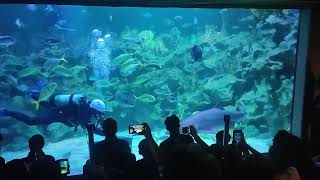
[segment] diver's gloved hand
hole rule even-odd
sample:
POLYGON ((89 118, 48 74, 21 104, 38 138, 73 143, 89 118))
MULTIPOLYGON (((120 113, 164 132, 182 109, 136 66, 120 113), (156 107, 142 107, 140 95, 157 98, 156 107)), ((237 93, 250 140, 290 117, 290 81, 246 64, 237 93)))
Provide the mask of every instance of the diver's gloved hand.
POLYGON ((5 116, 7 112, 7 108, 0 108, 0 116, 5 116))

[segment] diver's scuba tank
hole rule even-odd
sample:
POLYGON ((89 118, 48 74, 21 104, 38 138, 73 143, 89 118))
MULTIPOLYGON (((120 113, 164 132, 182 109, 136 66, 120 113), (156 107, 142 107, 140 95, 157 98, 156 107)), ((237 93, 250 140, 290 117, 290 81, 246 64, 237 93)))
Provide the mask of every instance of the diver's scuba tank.
POLYGON ((83 104, 83 103, 85 99, 85 97, 79 94, 76 94, 72 95, 56 95, 54 98, 54 104, 57 106, 66 106, 71 104, 69 103, 76 105, 80 106, 79 105, 83 104))

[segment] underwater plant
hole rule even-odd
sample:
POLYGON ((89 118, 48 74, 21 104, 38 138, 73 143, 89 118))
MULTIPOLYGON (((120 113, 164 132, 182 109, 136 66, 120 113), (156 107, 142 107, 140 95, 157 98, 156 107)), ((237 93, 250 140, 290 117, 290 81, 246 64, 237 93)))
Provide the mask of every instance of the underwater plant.
POLYGON ((214 66, 214 70, 219 74, 234 74, 240 71, 242 71, 242 56, 241 52, 237 53, 238 54, 233 55, 229 53, 227 53, 224 59, 220 61, 216 61, 216 63, 214 66))

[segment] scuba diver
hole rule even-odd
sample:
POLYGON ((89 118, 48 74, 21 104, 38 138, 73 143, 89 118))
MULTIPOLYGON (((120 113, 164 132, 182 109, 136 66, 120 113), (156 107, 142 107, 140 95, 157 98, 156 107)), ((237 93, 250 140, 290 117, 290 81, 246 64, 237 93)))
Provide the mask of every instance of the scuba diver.
MULTIPOLYGON (((0 116, 8 116, 16 119, 25 123, 29 125, 48 125, 54 122, 60 122, 70 127, 75 127, 76 131, 78 126, 86 128, 87 124, 91 122, 91 117, 95 117, 97 121, 96 121, 95 125, 94 132, 99 135, 103 135, 102 127, 99 127, 100 123, 103 119, 103 114, 106 110, 106 107, 103 101, 99 99, 95 99, 91 101, 85 97, 81 95, 77 94, 72 94, 70 95, 52 95, 48 101, 44 101, 40 103, 40 108, 38 112, 37 111, 37 116, 31 117, 23 113, 7 109, 8 108, 0 108, 0 116)), ((37 100, 39 99, 40 93, 33 93, 31 96, 32 99, 37 100)))

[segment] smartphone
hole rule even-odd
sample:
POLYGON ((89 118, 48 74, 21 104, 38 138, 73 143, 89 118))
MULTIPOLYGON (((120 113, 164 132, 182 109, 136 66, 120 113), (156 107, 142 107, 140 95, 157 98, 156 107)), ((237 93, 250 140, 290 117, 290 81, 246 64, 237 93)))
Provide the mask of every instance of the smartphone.
POLYGON ((183 127, 182 130, 182 134, 190 134, 190 126, 186 127, 183 127))
POLYGON ((235 143, 239 143, 241 140, 242 142, 243 134, 242 130, 234 130, 233 133, 233 140, 235 143))
POLYGON ((140 125, 129 125, 129 134, 142 134, 145 130, 145 126, 142 124, 138 124, 140 125))
POLYGON ((69 174, 70 171, 69 166, 70 168, 68 159, 62 159, 58 160, 58 161, 60 169, 60 171, 61 175, 65 175, 69 174))

